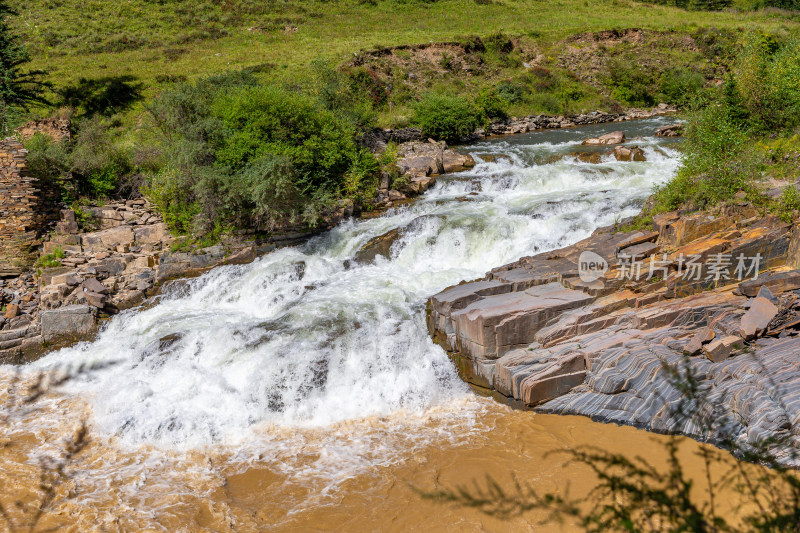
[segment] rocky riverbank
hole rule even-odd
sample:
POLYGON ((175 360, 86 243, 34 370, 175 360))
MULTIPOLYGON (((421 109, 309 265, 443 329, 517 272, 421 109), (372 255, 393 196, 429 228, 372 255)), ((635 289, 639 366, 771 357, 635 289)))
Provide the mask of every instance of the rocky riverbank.
MULTIPOLYGON (((651 109, 643 109, 631 108, 621 113, 613 113, 598 111, 586 113, 554 116, 541 114, 522 117, 512 117, 502 120, 494 121, 485 128, 478 129, 470 136, 463 138, 460 142, 465 143, 495 136, 520 134, 538 131, 638 120, 674 114, 679 110, 663 103, 651 109)), ((383 150, 388 142, 403 143, 426 140, 422 131, 417 128, 404 128, 402 129, 376 129, 364 138, 363 142, 373 150, 383 150)), ((678 136, 681 132, 681 126, 677 125, 670 125, 656 135, 663 136, 678 136)))
POLYGON ((550 413, 585 415, 600 421, 634 425, 658 432, 679 433, 713 440, 721 435, 698 435, 699 429, 692 421, 675 419, 671 410, 684 395, 672 383, 666 365, 688 364, 703 388, 711 391, 738 425, 730 429, 743 444, 772 435, 794 435, 800 425, 800 286, 800 229, 765 214, 748 202, 738 202, 713 213, 692 214, 668 213, 655 218, 652 229, 618 232, 612 227, 598 229, 590 238, 563 249, 528 257, 488 272, 485 278, 448 288, 428 300, 428 328, 435 341, 448 351, 465 380, 513 404, 550 413))
MULTIPOLYGON (((471 168, 475 163, 472 157, 448 148, 447 143, 424 139, 420 130, 409 128, 403 130, 378 130, 364 143, 381 151, 389 141, 399 142, 394 175, 384 172, 375 198, 368 206, 345 202, 324 216, 322 224, 311 230, 302 225, 284 227, 270 235, 231 235, 217 245, 203 248, 187 245, 172 236, 158 214, 145 198, 85 207, 80 227, 72 209, 63 209, 60 221, 44 239, 41 255, 47 257, 57 254, 44 264, 17 277, 1 280, 0 362, 19 363, 43 353, 93 336, 104 318, 140 304, 160 291, 163 284, 172 279, 198 274, 217 265, 249 262, 279 246, 300 243, 351 216, 373 216, 385 209, 405 203, 434 185, 438 176, 471 168)), ((639 119, 673 113, 674 109, 661 105, 651 110, 630 110, 619 114, 596 112, 565 117, 531 116, 494 123, 487 130, 476 132, 471 138, 639 119)), ((637 154, 614 153, 618 159, 635 159, 637 154)), ((31 131, 41 131, 43 124, 31 124, 31 131)))
MULTIPOLYGON (((43 240, 41 259, 34 269, 19 276, 0 280, 0 363, 21 363, 48 351, 90 338, 96 333, 104 318, 138 305, 159 293, 165 283, 173 279, 197 275, 218 265, 247 263, 277 247, 300 243, 349 217, 361 215, 363 207, 347 201, 325 215, 322 224, 311 230, 303 225, 287 226, 269 235, 233 235, 210 247, 191 246, 184 238, 175 238, 154 208, 145 197, 133 200, 113 202, 80 208, 78 220, 73 209, 62 209, 61 219, 43 240)), ((406 201, 424 192, 435 183, 438 175, 470 168, 475 164, 471 157, 449 149, 444 142, 406 142, 398 147, 397 174, 392 182, 386 174, 368 213, 372 214, 406 201)))

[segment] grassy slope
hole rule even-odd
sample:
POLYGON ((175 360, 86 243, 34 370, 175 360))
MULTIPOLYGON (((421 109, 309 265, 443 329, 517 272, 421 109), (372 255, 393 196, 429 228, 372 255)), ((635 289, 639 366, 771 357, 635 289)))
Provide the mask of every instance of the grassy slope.
POLYGON ((401 44, 449 40, 474 34, 484 36, 498 31, 531 37, 538 42, 551 42, 575 33, 615 28, 688 29, 712 25, 722 28, 759 27, 771 32, 787 31, 798 24, 776 12, 739 13, 735 12, 713 13, 693 12, 623 0, 499 0, 483 5, 471 0, 442 0, 432 3, 410 0, 379 0, 373 5, 355 0, 316 1, 284 0, 221 0, 201 2, 126 0, 12 0, 20 14, 16 23, 34 53, 34 67, 48 69, 55 84, 63 85, 84 77, 133 75, 145 82, 149 95, 156 91, 163 76, 186 76, 190 78, 204 74, 266 63, 274 65, 271 76, 291 79, 304 74, 313 58, 323 57, 339 62, 360 49, 401 44), (284 32, 286 24, 297 27, 297 32, 284 32), (251 32, 252 26, 264 29, 251 32))

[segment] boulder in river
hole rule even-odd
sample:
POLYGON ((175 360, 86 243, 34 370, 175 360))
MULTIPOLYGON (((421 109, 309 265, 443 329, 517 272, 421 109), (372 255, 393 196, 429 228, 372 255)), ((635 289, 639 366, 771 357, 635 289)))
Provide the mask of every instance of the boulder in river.
POLYGON ((646 161, 643 149, 636 146, 627 147, 623 146, 615 146, 613 153, 614 157, 619 161, 646 161))
POLYGON ((573 152, 573 156, 577 159, 582 162, 593 164, 598 164, 602 162, 602 154, 598 152, 573 152))
POLYGON ((402 235, 402 228, 395 228, 387 232, 371 239, 359 249, 355 256, 356 261, 363 263, 370 263, 374 262, 377 256, 389 257, 391 252, 391 247, 402 235))
POLYGON ((682 136, 684 128, 682 123, 678 123, 674 124, 658 127, 655 132, 655 136, 660 137, 675 137, 682 136))
POLYGON ((583 141, 582 145, 614 145, 623 143, 626 139, 625 133, 622 131, 616 131, 594 138, 590 138, 583 141))

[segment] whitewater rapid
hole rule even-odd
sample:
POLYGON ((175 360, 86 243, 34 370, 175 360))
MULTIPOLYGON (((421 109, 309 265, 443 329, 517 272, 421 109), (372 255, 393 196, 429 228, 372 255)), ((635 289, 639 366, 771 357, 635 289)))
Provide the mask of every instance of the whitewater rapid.
MULTIPOLYGON (((152 305, 122 313, 109 321, 95 340, 53 353, 28 366, 34 370, 110 361, 112 365, 71 382, 65 390, 89 402, 92 430, 123 445, 183 451, 218 445, 235 447, 272 431, 271 445, 287 445, 274 435, 342 430, 342 424, 391 420, 406 435, 410 424, 425 425, 425 416, 466 416, 471 396, 442 349, 431 342, 425 326, 424 307, 427 297, 462 280, 482 277, 488 270, 526 255, 558 248, 587 237, 596 228, 637 213, 653 187, 671 178, 679 162, 677 152, 651 134, 664 118, 639 122, 523 135, 464 147, 479 163, 470 171, 444 177, 410 207, 393 209, 375 219, 349 221, 299 247, 279 249, 248 265, 219 267, 198 278, 175 283, 152 305), (618 162, 608 155, 594 165, 565 154, 579 149, 581 139, 622 128, 646 152, 647 162, 618 162), (388 258, 379 256, 373 264, 359 264, 353 256, 370 239, 396 228, 406 228, 388 258)), ((366 448, 372 444, 367 429, 358 436, 366 448)))

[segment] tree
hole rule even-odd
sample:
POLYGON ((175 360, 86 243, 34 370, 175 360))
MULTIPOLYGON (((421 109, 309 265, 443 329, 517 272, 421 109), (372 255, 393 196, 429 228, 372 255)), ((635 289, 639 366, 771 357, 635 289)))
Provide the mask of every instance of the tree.
POLYGON ((0 0, 0 133, 8 135, 14 115, 19 109, 27 111, 32 104, 49 104, 44 95, 44 90, 51 86, 40 78, 46 73, 40 70, 33 70, 23 71, 22 67, 30 61, 30 56, 27 50, 18 37, 12 30, 9 24, 9 18, 17 14, 5 0, 0 0))

